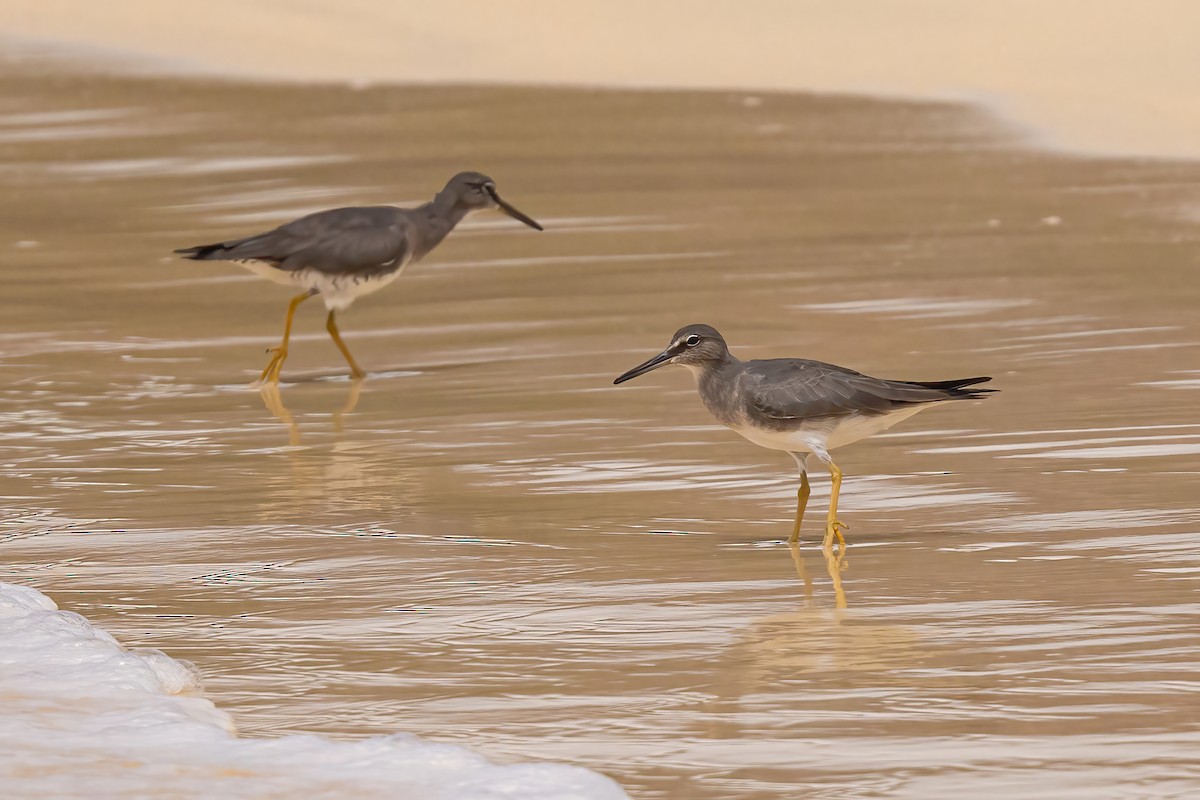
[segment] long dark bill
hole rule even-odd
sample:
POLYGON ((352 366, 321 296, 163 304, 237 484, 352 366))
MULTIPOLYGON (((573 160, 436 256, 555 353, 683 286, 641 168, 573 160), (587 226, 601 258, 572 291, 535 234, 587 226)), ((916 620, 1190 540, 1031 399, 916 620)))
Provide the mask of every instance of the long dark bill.
POLYGON ((530 227, 540 231, 544 230, 543 226, 505 201, 493 190, 489 190, 489 193, 500 209, 504 213, 530 227))
POLYGON ((666 365, 669 360, 677 354, 670 349, 667 349, 650 359, 626 372, 614 380, 614 385, 617 385, 666 365))

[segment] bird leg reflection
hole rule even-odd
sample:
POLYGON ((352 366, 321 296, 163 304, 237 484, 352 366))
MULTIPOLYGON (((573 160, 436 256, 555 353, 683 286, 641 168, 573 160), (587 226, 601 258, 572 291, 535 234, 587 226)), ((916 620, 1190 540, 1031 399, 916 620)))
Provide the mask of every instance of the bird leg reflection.
POLYGON ((282 366, 288 355, 288 346, 294 315, 299 304, 317 293, 311 290, 294 297, 289 304, 285 321, 285 326, 281 343, 278 347, 267 349, 273 356, 261 374, 259 380, 260 382, 278 384, 282 366))
POLYGON ((827 569, 835 594, 835 608, 844 609, 847 605, 840 574, 847 569, 848 565, 844 557, 844 548, 835 554, 831 541, 827 541, 823 546, 823 553, 827 569))
MULTIPOLYGON (((266 409, 277 419, 289 427, 289 443, 294 446, 300 445, 300 426, 295 417, 283 402, 281 391, 277 383, 264 383, 257 387, 266 409)), ((358 404, 365 381, 361 379, 352 382, 345 402, 341 408, 332 414, 332 419, 335 430, 339 433, 344 432, 343 416, 352 413, 358 404)))
MULTIPOLYGON (((845 595, 842 584, 841 574, 849 566, 841 552, 835 552, 831 543, 823 546, 823 552, 825 564, 835 595, 835 607, 841 609, 847 607, 845 595)), ((812 580, 808 574, 805 560, 798 545, 789 543, 789 548, 798 578, 802 581, 806 606, 812 602, 814 590, 812 580)))
POLYGON ((362 380, 367 374, 358 366, 341 337, 338 329, 336 323, 334 310, 330 310, 328 314, 326 327, 329 334, 351 368, 351 377, 355 380, 362 380))
POLYGON ((290 410, 285 406, 277 383, 264 383, 257 388, 267 410, 280 421, 289 426, 289 444, 297 447, 300 443, 299 426, 290 410))
POLYGON ((806 563, 801 553, 798 545, 794 543, 789 543, 789 548, 796 572, 803 585, 806 602, 811 602, 813 595, 813 586, 812 581, 807 572, 806 563))
POLYGON ((335 432, 342 433, 344 428, 343 421, 343 416, 353 412, 357 406, 365 381, 361 378, 354 378, 351 383, 351 387, 346 400, 341 409, 332 414, 335 432))

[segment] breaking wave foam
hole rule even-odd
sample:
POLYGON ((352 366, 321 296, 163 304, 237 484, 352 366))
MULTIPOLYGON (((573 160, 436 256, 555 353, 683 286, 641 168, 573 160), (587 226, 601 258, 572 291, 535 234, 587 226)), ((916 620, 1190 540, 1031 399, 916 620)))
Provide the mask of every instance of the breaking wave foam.
POLYGON ((385 798, 399 800, 614 800, 628 797, 612 780, 584 768, 542 763, 496 765, 466 748, 429 742, 407 733, 346 742, 313 735, 293 735, 274 739, 237 737, 231 717, 202 696, 199 675, 191 666, 153 650, 131 651, 78 614, 60 611, 51 599, 31 588, 0 583, 0 730, 0 781, 6 798, 115 798, 168 796, 174 798, 385 798))

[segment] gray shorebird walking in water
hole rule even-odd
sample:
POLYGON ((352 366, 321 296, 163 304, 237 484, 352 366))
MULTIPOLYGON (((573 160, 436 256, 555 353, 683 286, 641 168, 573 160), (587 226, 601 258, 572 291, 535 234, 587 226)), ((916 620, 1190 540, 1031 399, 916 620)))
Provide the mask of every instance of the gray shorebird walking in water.
POLYGON ((335 321, 335 312, 347 309, 357 298, 379 290, 399 277, 405 267, 429 254, 471 211, 496 208, 540 232, 541 225, 500 198, 492 179, 478 172, 463 172, 455 175, 431 201, 412 210, 388 206, 350 207, 316 212, 263 233, 236 240, 175 250, 189 259, 235 261, 262 278, 303 289, 288 305, 281 345, 271 350, 272 356, 259 381, 278 383, 281 369, 286 359, 293 318, 299 304, 315 295, 322 295, 328 312, 326 329, 350 367, 353 379, 365 377, 341 337, 335 321))
POLYGON ((806 463, 811 456, 820 461, 831 474, 832 486, 823 544, 828 548, 835 536, 844 549, 843 530, 848 527, 836 517, 842 474, 830 455, 830 451, 885 430, 929 406, 944 401, 982 398, 995 390, 967 388, 992 380, 988 376, 936 382, 895 381, 870 377, 840 366, 804 359, 777 359, 742 361, 731 354, 721 334, 709 325, 697 324, 678 329, 666 350, 618 377, 613 383, 619 384, 663 366, 674 363, 687 367, 695 376, 702 402, 718 421, 760 446, 790 453, 799 467, 801 478, 795 522, 789 542, 796 544, 810 491, 806 463))

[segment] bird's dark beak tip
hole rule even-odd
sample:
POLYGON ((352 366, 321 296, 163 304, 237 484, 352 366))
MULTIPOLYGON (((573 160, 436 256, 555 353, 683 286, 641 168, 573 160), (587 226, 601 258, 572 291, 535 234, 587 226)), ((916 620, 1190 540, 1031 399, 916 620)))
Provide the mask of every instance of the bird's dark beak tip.
POLYGON ((540 231, 544 230, 542 225, 504 200, 494 190, 489 190, 489 194, 496 203, 498 208, 504 213, 530 227, 540 231))
POLYGON ((668 351, 665 351, 659 354, 626 372, 614 380, 614 385, 620 384, 663 366, 671 359, 673 354, 668 351))

